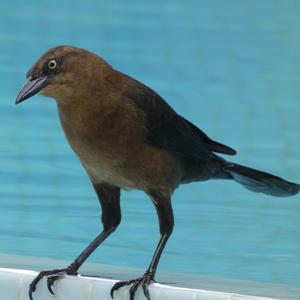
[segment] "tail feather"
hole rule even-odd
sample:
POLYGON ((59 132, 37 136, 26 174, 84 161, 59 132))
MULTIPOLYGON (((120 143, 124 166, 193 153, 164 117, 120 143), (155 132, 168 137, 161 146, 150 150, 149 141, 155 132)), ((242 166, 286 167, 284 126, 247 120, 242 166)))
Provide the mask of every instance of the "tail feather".
POLYGON ((248 189, 255 192, 259 192, 273 196, 283 197, 290 196, 297 194, 300 190, 300 185, 295 183, 289 182, 279 177, 257 170, 253 169, 240 165, 228 162, 225 163, 224 169, 229 172, 233 179, 248 189))

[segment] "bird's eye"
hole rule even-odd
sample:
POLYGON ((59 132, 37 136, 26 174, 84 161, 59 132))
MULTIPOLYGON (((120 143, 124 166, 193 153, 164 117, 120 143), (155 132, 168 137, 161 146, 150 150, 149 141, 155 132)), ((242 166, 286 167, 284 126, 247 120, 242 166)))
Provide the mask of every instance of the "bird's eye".
POLYGON ((48 68, 52 70, 56 68, 57 64, 55 60, 53 59, 49 61, 48 64, 48 68))

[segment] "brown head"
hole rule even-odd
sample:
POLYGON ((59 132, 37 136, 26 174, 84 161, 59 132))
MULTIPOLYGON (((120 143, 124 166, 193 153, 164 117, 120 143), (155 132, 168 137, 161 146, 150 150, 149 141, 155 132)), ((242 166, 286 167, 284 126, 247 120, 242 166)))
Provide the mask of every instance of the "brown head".
POLYGON ((105 61, 95 54, 82 49, 70 46, 58 46, 49 50, 39 58, 37 62, 30 69, 27 74, 27 80, 16 99, 16 105, 38 93, 54 98, 60 102, 65 103, 70 103, 75 99, 80 98, 80 95, 88 93, 89 90, 93 90, 93 94, 97 89, 101 89, 101 82, 103 79, 105 71, 112 69, 105 61))

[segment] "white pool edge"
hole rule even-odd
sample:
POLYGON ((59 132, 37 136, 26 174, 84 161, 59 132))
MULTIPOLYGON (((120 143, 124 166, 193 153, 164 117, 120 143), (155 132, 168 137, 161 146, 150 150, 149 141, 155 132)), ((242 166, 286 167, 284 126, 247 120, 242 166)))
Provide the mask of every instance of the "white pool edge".
MULTIPOLYGON (((34 294, 34 300, 110 300, 110 289, 117 280, 103 278, 87 277, 81 276, 75 277, 71 276, 67 276, 57 282, 54 288, 55 296, 52 296, 47 289, 45 280, 42 280, 38 286, 37 290, 34 294)), ((272 300, 285 299, 283 298, 270 298, 232 293, 189 288, 165 285, 154 283, 149 287, 151 300, 272 300)), ((0 282, 1 300, 28 300, 28 288, 31 280, 39 273, 35 271, 18 269, 0 268, 0 282)), ((129 299, 128 290, 128 286, 115 293, 114 300, 125 300, 129 299)), ((146 299, 139 289, 134 300, 142 300, 146 299)))

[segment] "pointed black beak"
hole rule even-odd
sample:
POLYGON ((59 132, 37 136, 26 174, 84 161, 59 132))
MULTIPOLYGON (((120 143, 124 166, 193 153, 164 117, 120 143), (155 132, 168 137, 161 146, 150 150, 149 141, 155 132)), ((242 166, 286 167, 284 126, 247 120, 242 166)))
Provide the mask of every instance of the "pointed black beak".
POLYGON ((21 90, 18 95, 15 103, 18 104, 23 101, 31 97, 36 94, 48 84, 50 76, 43 76, 33 79, 30 75, 27 80, 21 89, 21 90))

